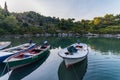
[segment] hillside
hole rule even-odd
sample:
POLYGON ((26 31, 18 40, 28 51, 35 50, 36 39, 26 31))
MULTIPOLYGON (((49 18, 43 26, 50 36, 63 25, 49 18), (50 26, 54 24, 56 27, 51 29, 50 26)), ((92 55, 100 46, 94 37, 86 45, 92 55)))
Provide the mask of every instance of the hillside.
POLYGON ((10 13, 7 8, 7 6, 5 3, 5 7, 4 9, 0 8, 0 35, 7 34, 29 34, 46 33, 76 33, 83 34, 91 32, 91 33, 106 34, 116 34, 120 33, 120 14, 114 16, 113 14, 107 14, 103 17, 96 17, 92 20, 84 20, 84 19, 80 21, 75 21, 75 19, 74 18, 64 19, 63 18, 61 19, 54 17, 47 17, 38 13, 37 13, 33 11, 26 12, 20 13, 10 13))

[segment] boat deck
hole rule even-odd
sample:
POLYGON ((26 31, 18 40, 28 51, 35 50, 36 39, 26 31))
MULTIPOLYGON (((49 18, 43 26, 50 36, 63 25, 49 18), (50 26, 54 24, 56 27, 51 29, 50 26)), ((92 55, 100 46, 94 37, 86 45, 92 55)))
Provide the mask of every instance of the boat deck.
POLYGON ((79 58, 87 55, 88 53, 87 45, 82 43, 78 44, 76 43, 63 49, 59 52, 59 56, 63 57, 64 58, 79 58))
POLYGON ((38 47, 34 48, 31 50, 18 54, 11 57, 6 61, 13 61, 25 59, 30 58, 34 56, 39 54, 47 48, 47 47, 42 48, 38 47))

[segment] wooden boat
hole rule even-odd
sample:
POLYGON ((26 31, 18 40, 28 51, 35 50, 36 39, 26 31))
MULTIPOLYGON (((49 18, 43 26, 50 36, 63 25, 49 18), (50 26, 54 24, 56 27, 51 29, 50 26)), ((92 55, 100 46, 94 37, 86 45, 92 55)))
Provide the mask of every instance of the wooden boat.
POLYGON ((50 45, 45 45, 43 46, 37 46, 32 49, 31 49, 28 51, 22 52, 16 55, 15 55, 8 57, 5 61, 4 59, 4 63, 5 63, 12 69, 13 69, 26 65, 36 61, 40 59, 49 51, 50 47, 50 45))
POLYGON ((8 41, 6 42, 0 42, 0 50, 5 48, 11 44, 12 43, 8 41))
POLYGON ((46 61, 49 56, 49 52, 43 56, 44 57, 36 61, 35 62, 25 66, 14 69, 10 75, 8 80, 13 80, 18 79, 16 80, 21 80, 30 74, 38 68, 46 61), (16 78, 15 79, 15 77, 16 77, 16 78))
POLYGON ((84 60, 88 53, 88 48, 86 44, 82 43, 77 43, 73 44, 65 48, 60 51, 59 51, 58 55, 64 59, 66 67, 69 67, 71 65, 81 61, 84 60))
POLYGON ((14 54, 20 54, 18 53, 23 52, 32 48, 35 46, 35 43, 30 43, 32 44, 28 43, 27 43, 17 46, 6 49, 0 51, 0 63, 1 63, 8 57, 14 54))

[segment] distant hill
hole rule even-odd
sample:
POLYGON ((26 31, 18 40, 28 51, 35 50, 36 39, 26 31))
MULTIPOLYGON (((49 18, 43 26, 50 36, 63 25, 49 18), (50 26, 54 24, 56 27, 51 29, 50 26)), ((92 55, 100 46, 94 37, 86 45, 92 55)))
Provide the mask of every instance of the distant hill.
POLYGON ((76 33, 83 34, 91 32, 90 33, 107 34, 116 34, 120 33, 120 14, 114 16, 113 14, 107 14, 103 17, 96 17, 92 20, 84 20, 84 19, 80 21, 75 21, 75 19, 74 18, 62 19, 64 18, 60 19, 55 17, 47 17, 38 13, 34 12, 35 11, 31 11, 20 13, 11 13, 8 11, 6 2, 5 1, 5 5, 4 9, 0 7, 0 35, 7 34, 29 34, 46 33, 76 33))

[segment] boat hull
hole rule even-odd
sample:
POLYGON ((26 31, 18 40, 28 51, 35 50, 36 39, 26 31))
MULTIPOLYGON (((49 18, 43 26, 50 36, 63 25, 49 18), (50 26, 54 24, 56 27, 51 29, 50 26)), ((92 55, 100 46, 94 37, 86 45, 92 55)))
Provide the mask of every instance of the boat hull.
POLYGON ((13 55, 13 54, 9 55, 8 55, 0 57, 0 63, 3 63, 4 60, 10 56, 13 55))
POLYGON ((44 57, 44 55, 48 54, 49 50, 45 50, 47 51, 42 51, 44 52, 40 54, 26 59, 15 61, 10 62, 6 62, 6 63, 10 69, 14 69, 27 65, 36 61, 44 57))
POLYGON ((79 58, 63 58, 65 62, 66 67, 70 67, 69 66, 79 62, 83 60, 88 56, 86 54, 86 56, 79 58))

